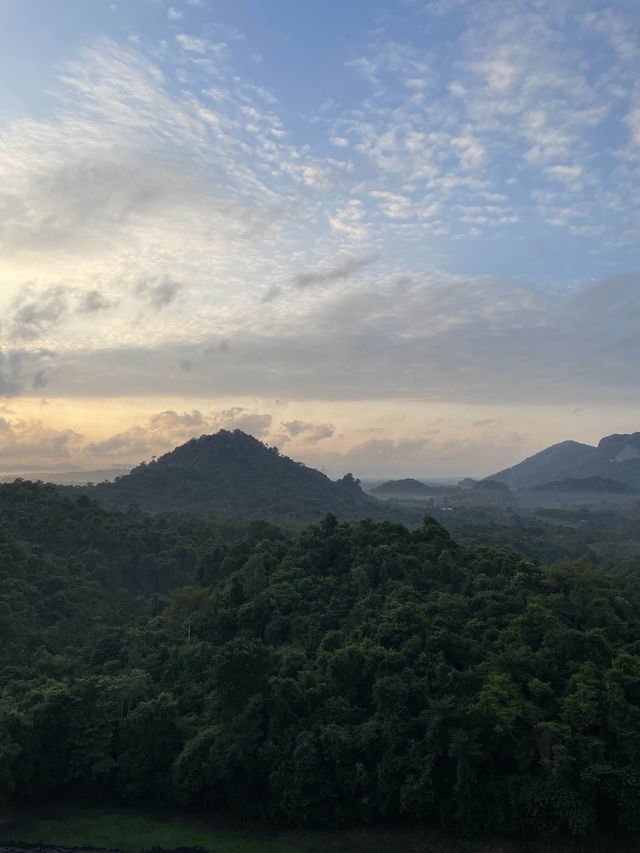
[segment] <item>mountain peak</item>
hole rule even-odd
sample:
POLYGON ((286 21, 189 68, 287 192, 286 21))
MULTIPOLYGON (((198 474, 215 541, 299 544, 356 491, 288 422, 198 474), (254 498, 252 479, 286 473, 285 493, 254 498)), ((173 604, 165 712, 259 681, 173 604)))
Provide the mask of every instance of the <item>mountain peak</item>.
POLYGON ((632 434, 612 434, 601 439, 596 447, 569 440, 555 444, 526 459, 518 464, 495 474, 490 478, 507 484, 513 488, 529 488, 564 480, 587 480, 591 478, 613 481, 635 487, 640 486, 640 431, 632 434))
POLYGON ((147 511, 183 510, 218 515, 284 520, 316 521, 329 512, 345 518, 381 517, 382 504, 362 491, 359 481, 349 474, 336 483, 320 472, 281 454, 278 450, 239 430, 221 430, 214 434, 205 434, 188 441, 149 463, 143 463, 112 484, 106 483, 95 486, 93 493, 100 501, 110 506, 124 507, 134 502, 147 511))
POLYGON ((535 486, 545 482, 559 479, 558 473, 594 452, 595 447, 570 440, 566 440, 550 446, 517 464, 492 475, 488 479, 504 483, 514 489, 535 486))

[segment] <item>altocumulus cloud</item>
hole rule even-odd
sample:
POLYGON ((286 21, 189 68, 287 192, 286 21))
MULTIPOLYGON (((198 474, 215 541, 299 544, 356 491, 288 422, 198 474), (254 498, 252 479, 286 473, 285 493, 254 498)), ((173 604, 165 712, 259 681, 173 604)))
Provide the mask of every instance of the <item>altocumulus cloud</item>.
MULTIPOLYGON (((189 5, 157 8, 167 38, 151 44, 147 36, 86 39, 50 83, 51 100, 35 115, 7 116, 0 129, 0 249, 3 267, 0 394, 41 396, 45 377, 51 397, 182 396, 186 408, 210 399, 213 412, 160 412, 142 425, 93 441, 93 453, 144 455, 200 432, 237 428, 322 450, 330 415, 299 411, 284 422, 256 401, 255 408, 232 407, 231 400, 273 397, 307 401, 402 400, 499 403, 622 403, 635 398, 640 350, 639 275, 604 275, 637 269, 639 124, 637 96, 638 32, 631 2, 595 3, 586 12, 577 0, 552 4, 533 0, 435 0, 401 5, 397 15, 353 37, 335 86, 357 85, 357 111, 337 89, 322 103, 305 106, 309 140, 300 138, 300 115, 287 116, 287 99, 259 84, 262 65, 250 60, 262 48, 229 27, 192 32, 189 5), (449 32, 446 41, 424 37, 442 26, 449 32), (460 269, 492 272, 462 276, 460 269)), ((362 454, 393 457, 397 446, 367 444, 362 454)), ((405 459, 428 452, 433 443, 417 449, 402 444, 405 459)))

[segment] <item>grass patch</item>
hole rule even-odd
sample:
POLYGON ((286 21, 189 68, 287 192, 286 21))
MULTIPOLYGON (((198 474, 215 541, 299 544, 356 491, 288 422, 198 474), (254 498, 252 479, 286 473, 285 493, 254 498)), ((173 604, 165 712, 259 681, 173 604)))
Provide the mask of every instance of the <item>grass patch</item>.
POLYGON ((285 841, 268 838, 247 837, 239 833, 211 828, 199 822, 181 818, 165 818, 131 813, 116 810, 111 813, 95 810, 85 809, 55 816, 44 814, 18 820, 0 828, 0 836, 7 841, 52 844, 71 847, 88 846, 123 850, 132 853, 153 847, 170 848, 200 846, 213 853, 308 853, 309 847, 285 841))
POLYGON ((639 853, 640 834, 570 840, 546 841, 542 839, 515 840, 459 839, 425 826, 382 825, 340 830, 297 830, 283 831, 274 836, 250 826, 223 822, 219 827, 214 824, 215 818, 138 811, 117 806, 94 808, 60 804, 47 806, 16 814, 0 822, 0 844, 8 841, 51 844, 67 847, 91 847, 117 849, 130 853, 157 847, 167 850, 183 847, 202 847, 210 853, 399 853, 540 853, 639 853))

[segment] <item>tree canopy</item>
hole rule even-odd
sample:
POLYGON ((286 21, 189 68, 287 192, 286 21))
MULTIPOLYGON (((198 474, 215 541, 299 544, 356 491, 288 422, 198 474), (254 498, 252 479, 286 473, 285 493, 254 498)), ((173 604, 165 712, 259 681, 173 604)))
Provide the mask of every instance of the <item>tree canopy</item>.
POLYGON ((640 594, 636 573, 610 570, 576 559, 545 565, 512 549, 460 543, 430 517, 413 530, 392 522, 343 523, 332 515, 292 536, 265 522, 246 523, 242 530, 202 517, 105 511, 84 497, 73 500, 39 484, 17 483, 0 488, 0 632, 0 794, 28 800, 62 790, 82 789, 127 801, 218 807, 293 824, 346 824, 386 818, 430 820, 466 833, 570 831, 579 834, 607 826, 637 827, 640 814, 640 594))

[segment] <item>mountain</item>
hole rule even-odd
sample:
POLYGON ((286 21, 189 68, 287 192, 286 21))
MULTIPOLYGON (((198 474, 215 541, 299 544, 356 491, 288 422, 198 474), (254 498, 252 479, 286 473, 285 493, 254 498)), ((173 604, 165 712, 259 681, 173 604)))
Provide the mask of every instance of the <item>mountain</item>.
POLYGON ((190 511, 199 513, 283 521, 316 521, 331 512, 342 518, 389 517, 390 513, 383 503, 363 492, 358 481, 349 473, 336 483, 320 472, 280 454, 277 448, 271 448, 243 432, 222 430, 215 434, 193 439, 148 464, 143 463, 112 483, 102 483, 80 490, 107 507, 124 508, 134 503, 146 511, 190 511))
POLYGON ((628 485, 634 488, 640 488, 640 431, 632 434, 615 434, 602 438, 591 457, 581 460, 562 476, 583 478, 594 477, 609 478, 628 485))
POLYGON ((630 486, 626 483, 608 478, 594 476, 585 478, 577 478, 567 477, 561 480, 552 481, 532 487, 534 491, 553 491, 563 493, 589 493, 628 494, 633 492, 630 486))
POLYGON ((560 479, 564 475, 565 469, 588 457, 594 449, 591 445, 583 444, 573 441, 564 441, 553 445, 526 459, 518 464, 492 475, 488 479, 495 480, 506 484, 513 489, 527 488, 551 481, 560 479))
POLYGON ((509 487, 505 482, 490 478, 486 478, 473 484, 470 490, 477 492, 485 492, 504 493, 509 491, 509 487))
POLYGON ((572 441, 566 441, 551 446, 518 464, 492 475, 490 479, 505 483, 512 488, 531 488, 553 482, 565 480, 587 480, 594 478, 613 481, 635 488, 640 488, 640 431, 632 434, 614 434, 601 439, 597 447, 572 441))
MULTIPOLYGON (((370 493, 382 499, 415 500, 419 500, 431 497, 439 490, 413 478, 406 478, 404 479, 387 481, 372 489, 370 493)), ((440 491, 444 490, 440 487, 440 491)))

